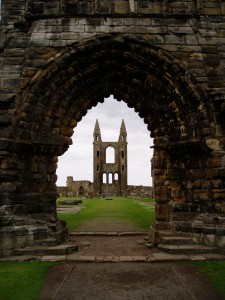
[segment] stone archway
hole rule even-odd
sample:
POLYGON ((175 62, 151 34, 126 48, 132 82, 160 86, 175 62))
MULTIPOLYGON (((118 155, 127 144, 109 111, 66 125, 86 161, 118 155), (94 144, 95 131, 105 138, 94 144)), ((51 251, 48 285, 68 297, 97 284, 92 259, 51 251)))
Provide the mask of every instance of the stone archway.
POLYGON ((55 244, 60 243, 65 237, 67 228, 57 219, 55 201, 57 196, 55 183, 56 179, 57 157, 63 154, 69 147, 74 128, 91 108, 111 94, 119 101, 123 100, 143 118, 154 140, 154 156, 153 160, 154 192, 156 200, 156 216, 155 231, 168 229, 183 230, 190 218, 194 218, 212 206, 215 213, 220 212, 222 205, 219 199, 211 198, 212 186, 207 185, 214 177, 210 163, 215 164, 222 159, 214 145, 217 141, 212 138, 213 133, 210 126, 211 115, 208 109, 207 96, 182 63, 151 43, 134 36, 107 35, 76 43, 62 50, 36 72, 17 97, 18 105, 14 119, 12 156, 5 158, 8 163, 12 160, 19 166, 10 178, 13 186, 8 197, 9 206, 4 211, 7 220, 11 216, 12 223, 7 226, 11 233, 12 242, 5 253, 19 247, 24 247, 48 240, 55 244), (20 229, 20 239, 14 239, 20 229), (207 147, 205 141, 212 146, 207 147), (205 190, 200 189, 204 184, 205 190))
POLYGON ((85 190, 83 186, 80 186, 79 189, 79 196, 84 196, 85 194, 85 190))

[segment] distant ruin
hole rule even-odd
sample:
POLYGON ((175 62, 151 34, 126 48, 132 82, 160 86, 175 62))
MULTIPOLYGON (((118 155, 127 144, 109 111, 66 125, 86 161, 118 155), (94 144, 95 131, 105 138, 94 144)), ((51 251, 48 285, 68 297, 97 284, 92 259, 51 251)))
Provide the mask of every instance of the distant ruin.
POLYGON ((98 120, 96 120, 93 137, 94 137, 93 148, 93 183, 87 180, 74 181, 72 176, 67 177, 67 183, 66 187, 57 187, 58 193, 62 196, 84 196, 89 197, 98 196, 144 196, 142 197, 152 196, 152 187, 148 186, 136 186, 127 184, 127 173, 128 169, 127 164, 127 133, 124 120, 122 120, 118 142, 104 142, 102 141, 100 128, 98 120), (114 162, 107 162, 107 151, 109 148, 113 149, 114 155, 114 162))

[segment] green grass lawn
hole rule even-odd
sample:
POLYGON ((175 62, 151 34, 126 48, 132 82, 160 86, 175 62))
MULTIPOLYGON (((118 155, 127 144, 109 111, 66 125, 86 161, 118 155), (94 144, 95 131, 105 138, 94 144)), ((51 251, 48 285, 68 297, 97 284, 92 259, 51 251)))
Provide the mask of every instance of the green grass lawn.
POLYGON ((99 218, 113 220, 117 219, 130 221, 137 225, 141 229, 148 230, 151 224, 155 218, 154 207, 154 200, 150 198, 147 199, 143 202, 136 200, 135 201, 128 198, 116 197, 112 200, 100 199, 95 199, 83 200, 82 207, 84 208, 77 214, 59 213, 58 215, 60 219, 67 221, 67 224, 69 231, 76 229, 87 221, 90 221, 99 218), (147 205, 146 203, 150 204, 152 205, 147 205))
POLYGON ((224 300, 225 298, 225 261, 214 261, 216 262, 210 261, 205 261, 203 262, 197 262, 193 265, 197 266, 198 270, 199 271, 209 277, 209 278, 213 285, 220 293, 224 300))
POLYGON ((47 273, 50 268, 55 265, 55 263, 45 262, 25 262, 21 263, 0 263, 0 300, 38 300, 40 296, 41 289, 43 286, 44 280, 47 273))

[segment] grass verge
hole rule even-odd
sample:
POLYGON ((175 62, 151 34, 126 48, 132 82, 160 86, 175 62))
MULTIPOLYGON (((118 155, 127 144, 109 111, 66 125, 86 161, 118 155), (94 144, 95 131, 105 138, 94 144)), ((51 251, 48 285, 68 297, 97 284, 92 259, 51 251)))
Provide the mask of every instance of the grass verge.
POLYGON ((210 280, 215 288, 220 292, 220 293, 224 300, 225 298, 225 261, 206 261, 202 262, 197 262, 193 265, 197 266, 198 270, 199 271, 204 274, 207 275, 210 280))
MULTIPOLYGON (((110 219, 108 220, 116 219, 125 220, 133 222, 135 225, 141 229, 148 230, 150 225, 155 218, 154 210, 150 206, 146 206, 136 200, 135 201, 131 199, 119 197, 115 197, 113 200, 99 199, 83 200, 82 207, 84 208, 77 214, 59 213, 58 215, 60 219, 67 221, 67 224, 69 231, 76 229, 87 221, 95 220, 95 218, 110 219)), ((153 199, 148 198, 149 203, 153 203, 153 199)))
POLYGON ((0 299, 5 300, 38 300, 40 297, 40 293, 43 286, 45 277, 50 268, 55 265, 55 263, 47 262, 24 262, 20 263, 0 263, 0 299))

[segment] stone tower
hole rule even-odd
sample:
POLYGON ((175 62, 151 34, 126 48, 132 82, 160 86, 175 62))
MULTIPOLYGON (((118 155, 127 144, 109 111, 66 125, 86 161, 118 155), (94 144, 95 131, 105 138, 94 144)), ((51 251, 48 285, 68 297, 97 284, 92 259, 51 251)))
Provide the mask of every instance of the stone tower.
POLYGON ((93 174, 94 194, 99 195, 103 194, 107 195, 125 195, 127 190, 127 133, 124 120, 122 120, 118 142, 103 142, 101 138, 101 133, 99 123, 97 119, 94 130, 93 155, 93 174), (113 161, 108 162, 108 153, 109 149, 114 152, 113 161))

